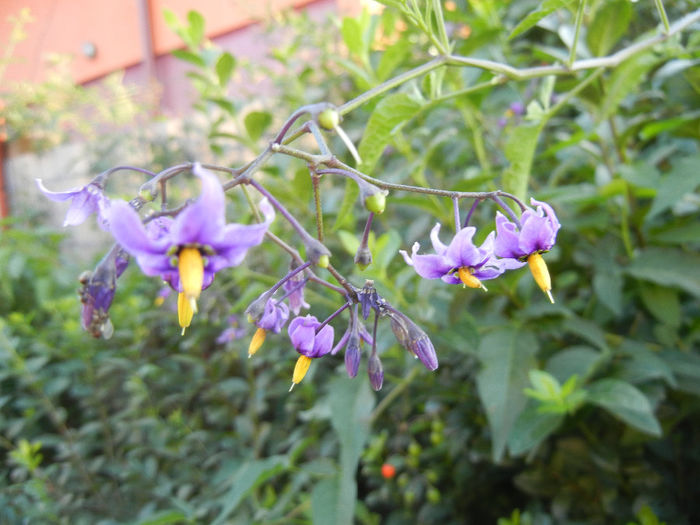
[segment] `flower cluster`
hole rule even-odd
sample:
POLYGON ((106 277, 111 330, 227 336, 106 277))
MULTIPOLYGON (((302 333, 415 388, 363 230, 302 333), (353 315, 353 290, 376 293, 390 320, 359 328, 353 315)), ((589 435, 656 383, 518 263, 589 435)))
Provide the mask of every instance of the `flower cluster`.
POLYGON ((479 248, 472 242, 477 230, 471 226, 460 227, 448 246, 439 240, 440 222, 431 231, 430 237, 435 254, 418 254, 421 245, 414 243, 411 256, 405 250, 400 251, 406 263, 413 266, 417 274, 426 279, 440 279, 449 284, 462 284, 466 287, 486 289, 482 281, 496 278, 508 270, 516 269, 528 264, 537 284, 548 296, 551 302, 555 302, 551 293, 551 281, 547 267, 541 254, 550 250, 554 245, 560 224, 553 209, 548 204, 531 199, 531 203, 536 209, 526 207, 518 221, 513 214, 512 221, 498 211, 496 217, 496 231, 490 232, 479 248))
MULTIPOLYGON (((77 225, 95 212, 100 225, 114 237, 116 243, 92 272, 86 272, 81 279, 82 325, 94 337, 108 337, 114 332, 108 312, 115 295, 117 280, 132 258, 145 275, 160 277, 177 295, 178 320, 184 334, 198 308, 200 294, 212 284, 218 271, 240 265, 250 249, 262 243, 267 235, 293 256, 288 273, 251 303, 245 311, 247 318, 256 328, 248 347, 248 358, 259 352, 269 333, 278 334, 287 326, 288 346, 298 353, 292 374, 292 388, 304 378, 314 360, 343 351, 348 377, 357 377, 365 347, 369 382, 376 391, 382 388, 384 373, 377 346, 377 335, 381 320, 388 320, 396 341, 429 370, 438 369, 437 354, 429 335, 404 313, 394 307, 379 294, 372 281, 367 280, 362 288, 355 287, 329 265, 331 252, 320 240, 311 236, 271 193, 249 177, 240 176, 226 185, 248 184, 264 196, 255 208, 260 218, 255 224, 227 223, 225 190, 215 173, 196 163, 172 168, 158 174, 136 169, 152 176, 133 201, 111 200, 103 193, 109 171, 99 175, 86 186, 62 192, 50 192, 38 181, 39 188, 48 198, 59 201, 72 200, 64 225, 77 225), (189 170, 201 183, 199 198, 169 210, 164 196, 168 178, 189 170), (320 283, 343 298, 337 310, 322 320, 311 314, 302 315, 302 310, 310 309, 303 292, 309 282, 320 283), (278 212, 298 234, 305 248, 306 261, 293 249, 268 231, 278 212), (343 334, 335 344, 335 327, 346 310, 349 319, 343 334), (142 209, 160 193, 161 210, 148 214, 142 209), (318 269, 327 269, 341 286, 337 286, 317 276, 318 269), (372 317, 370 331, 365 324, 372 317)), ((440 240, 441 223, 437 223, 429 234, 434 253, 420 254, 420 244, 414 243, 410 253, 399 251, 420 277, 487 291, 485 282, 528 264, 537 283, 553 302, 550 277, 542 255, 554 246, 560 225, 553 209, 547 204, 533 199, 529 208, 513 197, 523 211, 519 217, 494 194, 492 198, 507 212, 495 214, 495 231, 488 233, 480 245, 474 244, 478 229, 467 224, 479 200, 475 202, 464 225, 459 218, 458 199, 454 197, 456 233, 447 245, 440 240)), ((363 235, 354 262, 363 269, 373 261, 368 239, 373 217, 384 211, 387 192, 368 182, 357 173, 346 169, 330 168, 312 171, 312 176, 343 175, 359 184, 361 201, 369 213, 363 235)), ((230 326, 217 338, 220 345, 241 337, 245 331, 235 316, 229 320, 230 326)))

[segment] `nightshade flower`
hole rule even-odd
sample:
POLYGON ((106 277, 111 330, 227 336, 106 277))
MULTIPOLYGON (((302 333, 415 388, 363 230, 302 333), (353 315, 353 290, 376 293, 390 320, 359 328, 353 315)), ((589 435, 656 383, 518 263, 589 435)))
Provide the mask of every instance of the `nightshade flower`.
POLYGON ((216 340, 216 344, 224 344, 244 336, 246 331, 245 328, 240 325, 239 318, 235 315, 230 315, 228 319, 229 326, 220 333, 216 340))
POLYGON ((286 304, 279 302, 274 299, 269 299, 265 305, 264 312, 261 318, 254 322, 258 327, 250 343, 248 351, 248 358, 257 352, 264 342, 268 330, 274 333, 279 333, 289 317, 289 309, 286 304))
POLYGON ((307 316, 294 318, 290 323, 288 329, 288 333, 294 347, 300 355, 296 362, 293 374, 292 384, 290 390, 303 379, 307 372, 313 358, 319 358, 329 353, 333 347, 334 331, 333 327, 329 325, 324 326, 318 330, 322 323, 318 321, 316 317, 308 314, 307 316))
POLYGON ((63 226, 73 226, 81 224, 87 217, 93 213, 97 213, 99 218, 98 223, 102 229, 107 230, 106 212, 109 206, 109 199, 104 195, 102 186, 94 181, 84 186, 74 188, 61 192, 54 192, 47 189, 43 184, 42 179, 36 179, 37 184, 41 192, 48 198, 56 202, 60 202, 71 199, 71 204, 68 210, 64 221, 63 226))
POLYGON ((497 259, 493 254, 494 235, 492 231, 480 247, 476 247, 471 241, 477 229, 470 226, 460 229, 447 247, 440 240, 438 236, 441 225, 437 222, 430 235, 435 254, 421 255, 417 253, 420 248, 419 242, 413 244, 411 257, 403 250, 399 250, 407 264, 411 265, 420 276, 427 279, 440 279, 449 284, 457 284, 461 283, 465 286, 487 290, 481 281, 496 278, 508 269, 520 267, 522 264, 497 259))
POLYGON ((304 296, 305 278, 303 274, 305 272, 301 272, 296 274, 284 282, 283 287, 289 303, 289 307, 295 315, 299 315, 301 308, 307 309, 311 306, 305 301, 304 296))
POLYGON ((274 217, 274 210, 265 198, 259 205, 265 218, 264 222, 250 225, 226 224, 224 191, 216 175, 196 164, 192 172, 201 179, 202 188, 200 197, 170 221, 161 221, 155 233, 143 225, 138 213, 126 201, 112 201, 108 215, 112 234, 125 250, 133 256, 146 275, 159 275, 180 293, 178 300, 178 318, 184 332, 197 308, 196 302, 202 290, 210 285, 217 271, 241 263, 248 249, 261 243, 266 232, 274 217))
POLYGON ((120 249, 116 248, 111 250, 98 264, 94 271, 87 271, 82 274, 80 280, 82 287, 79 292, 82 305, 81 312, 81 324, 83 328, 96 338, 103 337, 108 340, 113 334, 113 327, 108 313, 112 303, 116 289, 116 281, 129 264, 129 256, 120 249))
POLYGON ((522 262, 527 262, 537 284, 548 296, 551 302, 555 302, 551 293, 551 279, 545 262, 541 255, 551 249, 556 241, 557 233, 561 226, 553 209, 546 203, 531 199, 531 205, 538 206, 536 210, 529 208, 524 211, 520 219, 520 227, 498 212, 496 218, 496 229, 497 235, 494 245, 494 251, 497 256, 522 262))

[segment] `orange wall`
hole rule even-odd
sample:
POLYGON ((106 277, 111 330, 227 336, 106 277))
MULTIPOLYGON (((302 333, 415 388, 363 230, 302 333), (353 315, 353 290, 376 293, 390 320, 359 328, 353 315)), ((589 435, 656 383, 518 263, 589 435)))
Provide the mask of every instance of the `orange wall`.
MULTIPOLYGON (((74 79, 81 83, 143 61, 143 48, 140 27, 138 0, 0 0, 0 51, 6 48, 11 28, 7 16, 16 15, 27 6, 35 20, 24 28, 28 38, 16 46, 2 81, 41 81, 45 74, 45 58, 47 53, 70 54, 73 58, 71 66, 74 79), (94 60, 83 55, 82 47, 85 42, 92 42, 98 49, 94 60)), ((162 13, 165 8, 172 10, 182 20, 190 9, 196 9, 205 17, 207 36, 212 37, 232 31, 284 8, 304 6, 315 0, 148 0, 153 34, 153 45, 157 56, 182 46, 181 40, 164 24, 162 13)))

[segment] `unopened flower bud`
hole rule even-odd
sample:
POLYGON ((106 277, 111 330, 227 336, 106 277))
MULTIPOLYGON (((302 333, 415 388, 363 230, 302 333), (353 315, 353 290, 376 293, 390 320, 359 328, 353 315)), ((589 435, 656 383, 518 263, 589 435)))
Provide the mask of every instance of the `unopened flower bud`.
POLYGON ((317 117, 317 121, 319 125, 323 128, 327 130, 332 130, 339 126, 341 120, 340 115, 336 109, 331 107, 328 107, 319 113, 317 117))
POLYGON ((380 358, 374 351, 369 357, 368 366, 368 374, 371 386, 372 386, 373 390, 377 391, 381 390, 383 382, 383 377, 384 377, 382 364, 380 358))
POLYGON ((355 263, 361 270, 365 270, 372 262, 372 254, 367 245, 361 245, 358 249, 354 258, 355 263))
POLYGON ((141 186, 138 193, 138 197, 145 202, 151 202, 156 199, 158 195, 158 188, 149 182, 141 186))
POLYGON ((391 319, 391 326, 395 336, 400 344, 419 359, 429 370, 434 371, 438 366, 438 361, 434 347, 428 335, 409 318, 400 312, 391 309, 388 314, 391 319))
POLYGON ((387 192, 381 191, 380 191, 364 199, 364 202, 366 209, 376 214, 381 214, 385 209, 387 192))
POLYGON ((345 355, 345 365, 349 377, 353 379, 357 375, 361 358, 360 347, 360 338, 358 333, 351 333, 346 346, 345 355))
POLYGON ((265 312, 265 307, 269 299, 270 295, 269 291, 265 291, 256 299, 248 306, 244 312, 249 323, 257 323, 263 316, 265 312))
POLYGON ((330 252, 324 244, 312 237, 309 237, 304 240, 306 251, 307 259, 314 263, 316 265, 322 268, 327 268, 329 263, 330 252))

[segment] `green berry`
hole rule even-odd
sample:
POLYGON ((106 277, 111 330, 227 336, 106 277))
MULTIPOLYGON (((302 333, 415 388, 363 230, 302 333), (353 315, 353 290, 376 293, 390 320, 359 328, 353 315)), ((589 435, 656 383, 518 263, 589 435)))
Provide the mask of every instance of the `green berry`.
POLYGON ((318 124, 323 128, 327 130, 335 129, 339 125, 340 121, 340 115, 335 109, 331 108, 327 108, 317 115, 318 124))

